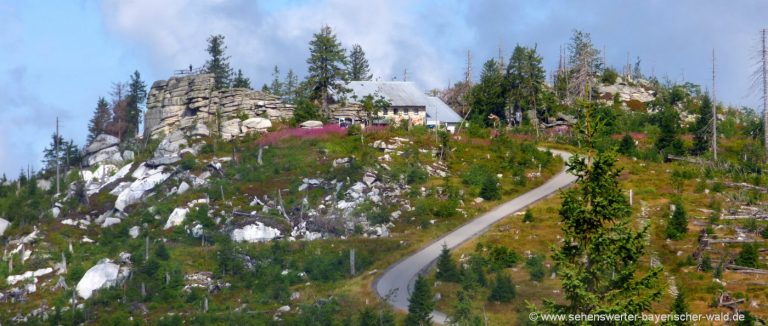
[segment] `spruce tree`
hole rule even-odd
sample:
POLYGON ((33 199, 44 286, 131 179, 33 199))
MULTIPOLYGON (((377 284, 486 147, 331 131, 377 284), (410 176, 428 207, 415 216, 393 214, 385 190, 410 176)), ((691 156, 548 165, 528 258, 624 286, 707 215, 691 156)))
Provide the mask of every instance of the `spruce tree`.
POLYGON ((441 281, 452 282, 460 282, 460 276, 459 271, 456 264, 452 258, 450 252, 444 243, 440 256, 439 255, 437 262, 437 271, 435 275, 436 279, 441 281))
POLYGON ((490 174, 485 177, 481 186, 480 197, 486 200, 495 200, 501 198, 501 193, 495 176, 490 174))
POLYGON ((493 283, 493 285, 490 295, 489 293, 488 301, 495 302, 502 302, 506 303, 510 302, 515 298, 516 294, 516 290, 515 286, 512 282, 510 276, 504 273, 499 273, 493 283))
POLYGON ((518 45, 515 48, 508 64, 505 77, 507 90, 512 111, 521 111, 534 110, 539 116, 539 110, 541 107, 539 99, 545 88, 546 75, 542 63, 542 57, 538 55, 536 48, 523 47, 518 45))
POLYGON ((434 308, 435 304, 433 300, 432 292, 429 283, 423 276, 419 275, 415 283, 414 288, 409 301, 408 314, 405 320, 405 326, 425 326, 432 325, 432 321, 431 314, 434 308))
POLYGON ((664 155, 672 154, 677 155, 683 154, 684 150, 683 143, 679 137, 680 131, 680 120, 679 115, 676 109, 670 106, 664 106, 658 113, 654 114, 653 118, 660 129, 660 134, 656 141, 655 146, 660 153, 664 155))
POLYGON ((139 133, 140 122, 142 115, 142 108, 146 100, 147 96, 146 84, 141 78, 140 73, 136 70, 130 77, 128 88, 126 113, 128 126, 126 132, 130 137, 139 133))
POLYGON ((699 116, 696 121, 695 126, 693 145, 690 152, 694 155, 701 155, 709 150, 712 139, 711 135, 712 133, 712 113, 711 111, 712 103, 708 94, 705 94, 702 99, 700 105, 699 116))
POLYGON ((618 180, 621 169, 615 166, 616 160, 615 153, 602 152, 595 155, 590 154, 589 159, 575 154, 567 164, 569 172, 577 176, 576 186, 563 192, 560 211, 564 240, 553 256, 562 285, 565 301, 561 303, 546 298, 540 313, 561 314, 598 314, 615 313, 640 314, 650 310, 652 303, 661 296, 660 275, 662 267, 653 267, 645 275, 639 275, 640 260, 646 252, 645 239, 648 229, 634 230, 632 226, 631 209, 618 180))
POLYGON ((231 57, 224 55, 227 48, 224 43, 225 36, 218 34, 220 35, 212 35, 207 39, 208 45, 206 49, 210 57, 205 64, 205 69, 207 73, 214 74, 214 89, 220 89, 229 88, 231 82, 232 70, 229 64, 229 58, 231 57))
POLYGON ((759 252, 757 246, 753 243, 744 243, 740 252, 735 261, 736 265, 747 267, 757 268, 759 264, 759 252))
POLYGON ((375 313, 371 307, 365 307, 359 312, 357 325, 362 326, 374 326, 378 325, 378 319, 375 313))
POLYGON ((92 118, 89 122, 88 131, 87 142, 90 143, 99 135, 107 132, 107 128, 109 123, 112 119, 112 115, 109 107, 109 103, 105 99, 104 97, 99 97, 96 108, 94 110, 92 118))
POLYGON ((284 88, 283 84, 280 79, 280 71, 278 66, 274 66, 272 75, 273 79, 269 87, 270 93, 276 96, 280 97, 284 95, 284 93, 283 88, 284 88))
POLYGON ((471 89, 470 94, 470 104, 472 107, 471 119, 475 121, 481 121, 490 126, 492 122, 488 117, 492 114, 503 120, 507 118, 505 110, 506 100, 504 93, 504 77, 498 68, 496 61, 491 59, 485 62, 480 78, 480 82, 471 89))
POLYGON ((299 85, 298 78, 291 68, 289 69, 286 75, 285 81, 283 82, 284 88, 283 96, 283 100, 287 102, 292 104, 296 102, 296 97, 297 89, 299 85))
POLYGON ((457 293, 457 301, 454 307, 454 313, 450 318, 453 325, 470 326, 478 325, 482 325, 482 321, 479 316, 475 315, 472 311, 472 299, 469 293, 463 290, 459 290, 457 293))
MULTIPOLYGON (((688 309, 683 292, 679 291, 674 300, 672 308, 672 315, 676 315, 680 317, 686 316, 689 312, 688 313, 688 309)), ((671 325, 688 325, 691 324, 684 320, 674 320, 671 325)))
POLYGON ((620 154, 629 156, 634 155, 636 148, 635 142, 632 136, 628 133, 627 132, 622 138, 618 148, 618 151, 620 154))
POLYGON ((352 81, 368 81, 372 79, 372 75, 370 74, 370 70, 368 61, 362 48, 359 44, 354 44, 351 52, 349 58, 349 65, 348 69, 349 75, 349 79, 352 81))
POLYGON ((529 209, 525 211, 523 218, 523 222, 528 223, 529 223, 533 222, 534 218, 534 216, 531 210, 529 209))
POLYGON ((310 43, 310 56, 307 60, 308 68, 308 82, 311 87, 312 97, 320 101, 322 110, 322 114, 326 117, 330 117, 329 107, 328 107, 332 90, 338 95, 346 92, 347 73, 345 69, 347 61, 345 51, 333 32, 330 26, 322 26, 320 31, 313 35, 313 39, 310 43))
POLYGON ((241 69, 238 69, 238 70, 232 82, 232 87, 235 88, 242 88, 251 89, 250 79, 244 76, 241 69))
POLYGON ((687 215, 683 204, 681 200, 677 200, 675 203, 675 210, 672 215, 667 225, 666 234, 669 239, 678 240, 683 238, 688 231, 687 227, 688 227, 687 215))

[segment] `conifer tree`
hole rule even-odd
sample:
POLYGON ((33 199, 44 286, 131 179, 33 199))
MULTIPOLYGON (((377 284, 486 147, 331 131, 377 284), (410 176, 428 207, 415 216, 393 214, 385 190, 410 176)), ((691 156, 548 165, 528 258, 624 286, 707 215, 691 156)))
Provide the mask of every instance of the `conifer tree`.
POLYGON ((688 226, 687 215, 683 204, 681 200, 677 200, 675 203, 675 210, 672 215, 667 225, 666 234, 669 239, 678 240, 684 237, 688 230, 688 226))
POLYGON ((368 61, 362 48, 359 44, 354 44, 351 52, 349 58, 349 65, 348 69, 349 75, 349 79, 352 81, 367 81, 372 79, 372 75, 370 74, 370 70, 368 61))
MULTIPOLYGON (((680 317, 684 316, 688 314, 688 309, 683 292, 679 291, 674 300, 672 308, 672 314, 680 317)), ((684 320, 675 320, 671 323, 674 325, 689 325, 689 323, 684 320)))
POLYGON ((560 211, 564 240, 553 256, 562 284, 565 302, 561 303, 547 299, 539 312, 555 314, 602 314, 619 312, 630 314, 638 314, 651 310, 651 304, 661 296, 661 289, 659 280, 661 267, 653 267, 645 275, 639 275, 640 259, 646 252, 645 239, 648 228, 637 231, 632 228, 631 210, 618 181, 621 170, 615 166, 616 160, 614 153, 602 152, 596 155, 590 154, 590 159, 577 155, 573 156, 567 164, 569 172, 577 176, 576 186, 563 192, 560 211))
POLYGON ((242 88, 251 89, 250 79, 244 76, 241 69, 238 69, 237 73, 236 73, 232 83, 232 87, 235 88, 242 88))
POLYGON ((757 268, 759 264, 759 252, 757 246, 753 243, 744 243, 740 252, 735 261, 736 265, 747 267, 757 268))
POLYGON ((273 79, 269 87, 270 93, 276 96, 280 97, 284 95, 284 93, 283 88, 284 88, 283 84, 280 79, 280 71, 278 66, 274 66, 272 75, 273 79))
POLYGON ((232 70, 229 64, 229 58, 231 57, 224 55, 227 48, 224 43, 225 36, 218 34, 220 35, 212 35, 207 39, 208 45, 206 49, 210 57, 205 64, 205 69, 207 73, 214 74, 214 89, 220 89, 229 88, 231 82, 232 70))
POLYGON ((628 133, 622 137, 622 138, 618 148, 618 152, 623 155, 632 155, 635 153, 636 147, 635 142, 632 136, 628 133))
POLYGON ((457 301, 454 307, 454 312, 451 318, 452 325, 469 326, 482 325, 482 321, 479 316, 478 316, 472 312, 472 299, 469 293, 463 290, 459 290, 457 293, 457 301))
POLYGON ((490 295, 489 293, 488 301, 495 302, 502 302, 506 303, 510 302, 515 298, 516 294, 516 290, 515 286, 512 282, 510 276, 504 273, 499 273, 493 283, 493 285, 490 295))
POLYGON ((531 210, 529 209, 525 211, 523 219, 523 222, 527 222, 528 223, 533 222, 534 218, 534 216, 531 210))
POLYGON ((504 77, 499 70, 496 61, 492 59, 485 62, 480 78, 480 82, 471 89, 470 94, 470 101, 472 108, 472 112, 471 119, 475 121, 484 121, 486 125, 490 125, 489 115, 493 114, 503 120, 507 118, 505 110, 506 102, 503 85, 504 81, 504 77))
POLYGON ((517 45, 515 48, 506 69, 506 84, 508 88, 511 111, 508 114, 508 119, 511 119, 511 113, 515 111, 521 111, 534 110, 539 114, 539 103, 538 99, 544 90, 546 77, 544 69, 542 65, 542 58, 538 55, 535 47, 530 48, 517 45))
POLYGON ((283 100, 287 102, 292 104, 296 102, 296 97, 297 89, 299 85, 298 78, 291 68, 289 69, 286 75, 285 81, 283 82, 284 88, 283 96, 283 100))
POLYGON ((330 26, 322 26, 320 31, 313 35, 313 39, 310 43, 310 56, 307 60, 308 68, 308 81, 311 88, 313 98, 320 101, 323 115, 327 117, 331 115, 328 107, 332 90, 336 92, 337 96, 347 91, 344 86, 347 81, 347 73, 345 69, 347 61, 345 51, 330 26))
POLYGON ((94 110, 92 118, 89 122, 88 131, 87 142, 91 143, 98 135, 106 133, 108 125, 112 119, 112 115, 109 107, 109 103, 105 99, 104 97, 99 97, 96 108, 94 110))
POLYGON ((128 127, 126 131, 128 135, 126 136, 132 136, 138 134, 139 132, 140 121, 142 116, 142 109, 147 97, 146 83, 141 78, 140 74, 137 70, 130 76, 130 80, 128 84, 127 104, 126 111, 128 127))
POLYGON ((489 175, 485 177, 481 186, 480 197, 486 200, 493 200, 501 198, 501 193, 498 185, 495 176, 489 174, 489 175))
POLYGON ((459 271, 456 264, 452 258, 450 252, 444 243, 440 256, 439 255, 437 262, 437 271, 435 275, 436 279, 441 281, 452 282, 457 282, 460 280, 460 276, 459 271))
POLYGON ((700 155, 708 151, 710 147, 712 130, 711 132, 712 122, 712 113, 711 109, 712 105, 709 95, 705 94, 701 101, 699 115, 696 121, 695 126, 693 146, 690 151, 694 155, 700 155))
POLYGON ((408 314, 405 320, 405 326, 425 326, 432 325, 432 321, 431 314, 435 305, 429 283, 423 276, 419 275, 415 283, 414 288, 409 301, 408 314))

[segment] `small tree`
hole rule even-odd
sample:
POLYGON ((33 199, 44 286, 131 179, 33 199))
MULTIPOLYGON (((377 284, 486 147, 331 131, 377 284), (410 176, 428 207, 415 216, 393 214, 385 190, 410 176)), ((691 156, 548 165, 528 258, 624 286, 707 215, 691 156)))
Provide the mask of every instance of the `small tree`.
POLYGON ((546 275, 544 264, 543 265, 544 260, 544 256, 540 254, 534 254, 528 258, 525 264, 526 271, 527 269, 532 280, 538 282, 542 281, 546 275))
POLYGON ((298 78, 291 68, 289 69, 286 75, 285 81, 283 82, 284 88, 283 96, 283 100, 289 103, 295 103, 297 95, 297 88, 299 87, 298 78))
POLYGON ((349 67, 348 65, 349 79, 352 81, 368 81, 372 79, 372 75, 370 74, 370 70, 368 61, 365 56, 365 53, 362 48, 359 44, 354 44, 351 52, 349 58, 349 67))
POLYGON ((232 87, 235 88, 242 88, 251 89, 250 79, 244 76, 242 70, 238 69, 238 70, 233 80, 232 87))
POLYGON ((523 222, 528 223, 529 223, 533 222, 534 218, 534 216, 531 210, 529 209, 527 210, 526 210, 524 215, 523 218, 523 222))
POLYGON ((711 259, 709 255, 705 253, 702 257, 701 264, 700 262, 699 269, 704 272, 708 272, 713 270, 711 259))
POLYGON ((667 225, 666 234, 669 239, 678 240, 683 238, 687 232, 688 223, 687 219, 687 215, 685 209, 681 200, 677 200, 675 206, 675 210, 672 215, 667 225))
POLYGON ((270 93, 276 96, 280 97, 284 95, 284 86, 280 79, 280 71, 278 65, 274 66, 272 75, 273 79, 269 87, 269 89, 270 93))
POLYGON ((636 145, 634 140, 632 136, 628 133, 623 136, 619 145, 618 152, 623 155, 629 156, 634 155, 636 149, 636 145))
POLYGON ((109 124, 112 119, 112 114, 109 107, 109 104, 104 97, 99 97, 96 108, 94 110, 93 115, 89 123, 88 130, 87 142, 90 143, 99 135, 107 132, 107 128, 109 124))
POLYGON ((405 320, 405 326, 425 326, 432 325, 432 321, 431 314, 435 305, 430 287, 428 281, 423 276, 419 275, 415 283, 414 288, 409 301, 408 314, 405 320))
POLYGON ((212 35, 207 39, 208 45, 206 49, 210 57, 204 66, 207 73, 214 74, 214 89, 222 89, 230 87, 232 72, 229 63, 229 58, 231 57, 224 55, 227 48, 224 44, 225 36, 221 35, 212 35))
POLYGON ((735 261, 736 265, 747 267, 757 268, 759 265, 759 251, 757 247, 754 243, 744 243, 740 252, 735 261))
MULTIPOLYGON (((679 316, 685 316, 689 313, 688 309, 683 292, 679 291, 674 301, 672 308, 672 314, 679 316)), ((676 320, 671 323, 674 325, 688 325, 689 323, 683 320, 676 320)))
POLYGON ((493 283, 493 285, 490 295, 489 293, 488 301, 495 302, 502 302, 506 303, 510 302, 515 298, 516 294, 516 290, 515 286, 512 282, 510 276, 504 273, 498 274, 493 283))
POLYGON ((459 282, 460 278, 459 271, 454 261, 451 256, 450 252, 444 244, 440 255, 437 262, 437 271, 435 275, 436 279, 441 281, 452 282, 459 282))
POLYGON ((347 60, 344 50, 330 26, 323 26, 319 32, 313 35, 313 39, 310 43, 310 56, 307 60, 308 68, 308 81, 311 86, 313 98, 318 99, 322 105, 322 114, 326 117, 330 117, 329 106, 330 94, 332 90, 338 94, 343 93, 347 90, 344 86, 347 80, 347 74, 345 68, 347 60))
POLYGON ((501 198, 501 193, 497 182, 497 178, 492 174, 488 174, 485 178, 482 184, 480 192, 480 197, 486 200, 495 200, 501 198))
POLYGON ((459 290, 457 293, 457 301, 454 307, 454 313, 451 317, 451 321, 456 325, 482 325, 482 322, 479 316, 475 315, 472 311, 472 299, 469 293, 463 290, 459 290))
POLYGON ((130 80, 128 85, 127 104, 127 122, 129 126, 127 130, 128 136, 130 136, 138 134, 140 122, 142 115, 142 107, 146 100, 147 94, 146 85, 142 79, 138 71, 134 71, 134 73, 130 76, 130 80))
POLYGON ((299 123, 310 120, 321 120, 322 118, 320 114, 317 106, 310 101, 306 99, 302 99, 297 102, 296 107, 294 111, 293 120, 297 123, 299 123))

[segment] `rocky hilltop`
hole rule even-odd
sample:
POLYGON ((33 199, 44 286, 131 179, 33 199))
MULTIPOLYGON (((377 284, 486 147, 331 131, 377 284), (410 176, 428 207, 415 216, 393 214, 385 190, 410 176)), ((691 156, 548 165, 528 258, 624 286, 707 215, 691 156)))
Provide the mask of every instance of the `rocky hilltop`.
POLYGON ((167 135, 176 130, 183 130, 188 133, 195 133, 201 136, 207 136, 209 127, 216 125, 216 118, 218 113, 222 137, 228 139, 250 131, 268 128, 269 122, 262 119, 274 120, 291 118, 293 114, 293 106, 282 102, 278 97, 262 92, 241 88, 214 90, 214 74, 196 74, 192 75, 175 76, 167 80, 159 80, 154 82, 148 95, 147 107, 144 124, 144 136, 156 138, 161 134, 167 135), (254 118, 261 118, 262 120, 247 121, 254 118))

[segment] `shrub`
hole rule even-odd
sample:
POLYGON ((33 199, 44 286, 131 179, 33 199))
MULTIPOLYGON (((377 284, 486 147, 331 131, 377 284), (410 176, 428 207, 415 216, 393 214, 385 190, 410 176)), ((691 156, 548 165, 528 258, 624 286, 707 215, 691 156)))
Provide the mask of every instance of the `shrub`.
POLYGON ((523 218, 523 222, 529 223, 533 222, 534 218, 534 216, 531 210, 529 209, 527 210, 526 210, 524 215, 523 218))
POLYGON ((745 243, 742 247, 742 249, 736 259, 735 264, 741 266, 748 267, 757 268, 759 264, 759 253, 758 249, 756 245, 752 243, 745 243))
POLYGON ((495 200, 501 198, 501 192, 495 176, 487 175, 482 185, 480 192, 480 197, 486 200, 495 200))
POLYGON ((512 301, 516 295, 516 290, 515 286, 512 282, 510 276, 506 274, 499 274, 494 281, 492 289, 487 301, 496 302, 503 302, 507 303, 512 301))
POLYGON ((615 84, 616 81, 618 77, 618 74, 615 69, 611 68, 605 68, 601 77, 601 81, 605 84, 610 85, 615 84))
POLYGON ((515 266, 520 260, 520 256, 514 251, 504 246, 494 246, 489 248, 489 252, 488 261, 492 269, 497 271, 506 268, 510 268, 515 266))
POLYGON ((545 276, 546 271, 543 263, 544 261, 544 256, 540 254, 534 254, 529 257, 525 264, 525 268, 527 269, 532 280, 538 282, 542 280, 545 276))

